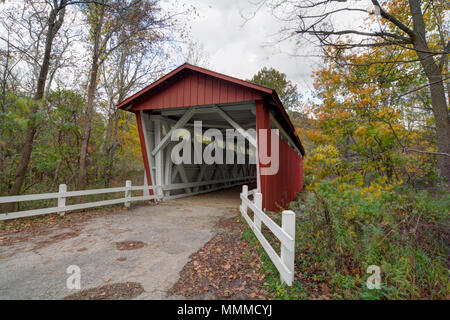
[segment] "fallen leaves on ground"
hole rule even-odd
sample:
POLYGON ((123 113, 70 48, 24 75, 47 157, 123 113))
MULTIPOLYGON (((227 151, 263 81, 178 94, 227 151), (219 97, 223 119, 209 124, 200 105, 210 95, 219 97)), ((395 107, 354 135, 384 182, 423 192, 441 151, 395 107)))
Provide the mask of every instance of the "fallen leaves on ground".
POLYGON ((146 245, 144 242, 140 241, 130 240, 125 240, 127 241, 116 242, 115 244, 117 249, 121 251, 124 250, 133 250, 141 248, 145 246, 146 245))
POLYGON ((257 252, 247 250, 247 244, 241 240, 242 233, 244 228, 241 222, 235 218, 221 219, 216 226, 219 230, 217 235, 212 239, 201 249, 190 257, 191 261, 185 265, 180 274, 179 280, 169 291, 169 295, 181 295, 188 298, 199 299, 205 298, 210 299, 263 299, 267 298, 267 294, 262 288, 264 275, 259 272, 261 263, 260 258, 257 252))
POLYGON ((65 300, 108 300, 129 299, 133 298, 139 295, 144 292, 144 289, 140 283, 132 282, 127 282, 123 283, 118 283, 106 285, 89 289, 83 290, 73 294, 64 297, 65 300))

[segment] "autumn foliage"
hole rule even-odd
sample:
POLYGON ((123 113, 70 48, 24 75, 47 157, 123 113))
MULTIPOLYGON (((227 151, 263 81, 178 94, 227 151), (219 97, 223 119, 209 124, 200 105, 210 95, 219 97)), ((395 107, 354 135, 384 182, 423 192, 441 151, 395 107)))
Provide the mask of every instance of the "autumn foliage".
POLYGON ((440 177, 436 167, 436 141, 433 125, 434 121, 429 109, 430 100, 426 91, 410 93, 412 84, 418 86, 424 81, 417 69, 404 70, 399 66, 369 63, 393 52, 375 49, 343 56, 340 65, 333 59, 324 58, 324 66, 315 73, 315 101, 305 111, 308 119, 297 123, 297 132, 307 146, 307 155, 305 159, 305 190, 290 207, 302 215, 297 227, 296 283, 293 288, 282 290, 278 297, 288 298, 349 299, 448 299, 448 245, 449 241, 448 224, 450 198, 445 180, 440 177), (379 266, 382 273, 381 290, 368 290, 366 282, 369 275, 366 271, 369 265, 379 266))

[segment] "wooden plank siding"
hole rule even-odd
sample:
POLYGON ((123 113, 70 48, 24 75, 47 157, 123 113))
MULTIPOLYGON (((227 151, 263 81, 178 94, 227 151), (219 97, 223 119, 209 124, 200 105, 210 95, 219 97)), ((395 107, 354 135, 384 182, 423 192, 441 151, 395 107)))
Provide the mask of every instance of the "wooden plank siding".
MULTIPOLYGON (((263 208, 268 210, 279 211, 280 207, 286 208, 303 186, 303 158, 298 154, 279 136, 277 136, 279 144, 279 169, 277 173, 273 175, 260 175, 260 185, 263 196, 263 208)), ((261 101, 256 103, 256 117, 258 129, 270 129, 270 114, 269 107, 261 101)), ((266 140, 268 144, 267 148, 270 153, 272 141, 270 137, 266 140)), ((260 163, 260 168, 268 167, 271 164, 265 165, 260 163)))
POLYGON ((215 104, 220 104, 260 100, 263 98, 261 93, 256 90, 237 85, 233 83, 195 72, 190 72, 186 76, 155 92, 133 107, 133 111, 181 107, 188 106, 195 106, 215 104))

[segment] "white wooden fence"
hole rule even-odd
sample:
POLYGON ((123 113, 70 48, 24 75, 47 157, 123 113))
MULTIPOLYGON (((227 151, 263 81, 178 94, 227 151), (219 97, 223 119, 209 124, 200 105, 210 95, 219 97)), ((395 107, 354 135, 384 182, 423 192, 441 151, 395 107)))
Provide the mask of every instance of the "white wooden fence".
POLYGON ((295 213, 287 210, 283 211, 282 216, 282 225, 281 227, 263 212, 262 207, 262 194, 255 191, 257 190, 248 191, 248 186, 244 184, 240 197, 242 201, 240 208, 241 213, 251 228, 279 272, 282 281, 291 287, 294 277, 295 238, 295 213), (261 223, 264 223, 270 230, 281 242, 281 256, 279 256, 261 232, 261 223), (253 222, 247 212, 249 208, 253 213, 253 222), (253 201, 249 200, 248 196, 253 194, 253 201))
POLYGON ((59 192, 50 193, 0 197, 0 204, 6 203, 53 199, 58 199, 56 207, 20 211, 0 214, 0 221, 5 220, 54 213, 62 215, 68 211, 78 210, 95 207, 105 206, 124 203, 125 207, 130 207, 131 202, 136 201, 156 200, 157 201, 189 196, 213 191, 234 186, 253 181, 256 177, 238 177, 238 178, 188 183, 182 183, 160 186, 133 186, 130 180, 126 181, 125 187, 86 190, 80 191, 67 191, 67 186, 64 184, 59 185, 59 192), (66 199, 72 197, 113 193, 117 193, 122 191, 124 194, 123 198, 70 205, 66 205, 66 199), (209 185, 214 185, 214 187, 199 191, 166 197, 162 196, 161 190, 170 190, 183 189, 189 187, 199 187, 209 185), (143 196, 132 196, 131 191, 143 191, 143 196), (149 195, 149 190, 153 190, 153 195, 149 195))

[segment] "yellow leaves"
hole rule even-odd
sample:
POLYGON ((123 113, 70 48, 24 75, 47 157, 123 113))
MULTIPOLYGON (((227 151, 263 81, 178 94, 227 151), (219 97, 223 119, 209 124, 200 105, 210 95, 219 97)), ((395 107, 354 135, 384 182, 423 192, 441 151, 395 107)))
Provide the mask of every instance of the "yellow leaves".
POLYGON ((330 137, 324 134, 319 130, 315 129, 308 129, 310 130, 306 130, 305 135, 306 133, 306 137, 308 137, 312 142, 317 143, 322 143, 330 140, 330 137))
POLYGON ((339 152, 335 146, 331 145, 327 145, 325 146, 320 146, 314 150, 314 151, 311 157, 310 157, 313 162, 319 162, 326 161, 329 163, 336 163, 338 160, 339 152))
POLYGON ((336 109, 337 113, 335 113, 334 118, 337 119, 342 120, 349 119, 351 115, 351 113, 347 111, 337 110, 336 109))
POLYGON ((343 212, 344 216, 348 219, 352 219, 357 215, 357 211, 359 207, 359 205, 358 207, 357 205, 352 207, 348 210, 343 212))
POLYGON ((337 157, 339 155, 339 151, 337 149, 334 145, 328 145, 324 147, 323 150, 329 157, 337 157))
POLYGON ((396 119, 400 119, 401 117, 399 113, 395 110, 393 108, 387 107, 382 107, 376 114, 378 118, 387 120, 392 121, 396 119))
POLYGON ((369 187, 364 187, 361 189, 361 193, 365 198, 369 200, 373 200, 381 198, 385 192, 387 192, 391 190, 397 185, 399 185, 403 183, 401 179, 397 181, 393 181, 389 179, 385 176, 383 176, 370 183, 369 187))
POLYGON ((355 135, 360 136, 366 135, 367 131, 366 127, 365 126, 361 126, 357 128, 358 129, 354 131, 355 135))
POLYGON ((355 178, 354 182, 357 184, 355 185, 362 186, 364 185, 364 179, 362 175, 357 175, 355 178))

